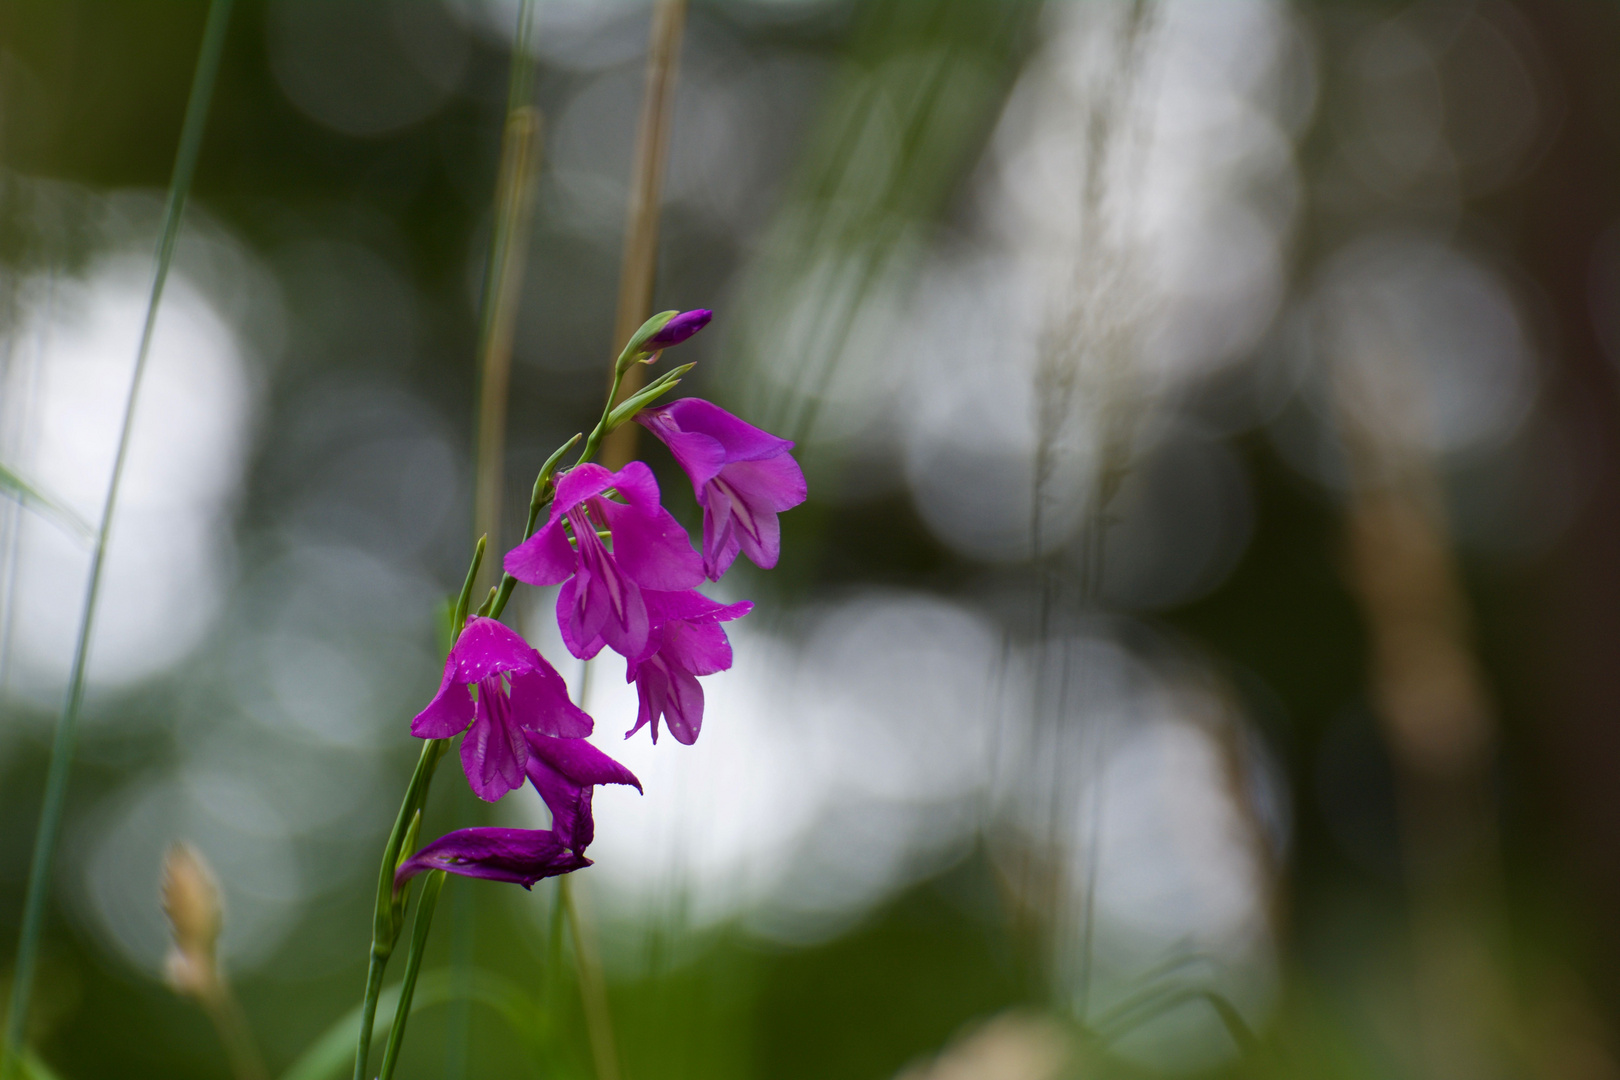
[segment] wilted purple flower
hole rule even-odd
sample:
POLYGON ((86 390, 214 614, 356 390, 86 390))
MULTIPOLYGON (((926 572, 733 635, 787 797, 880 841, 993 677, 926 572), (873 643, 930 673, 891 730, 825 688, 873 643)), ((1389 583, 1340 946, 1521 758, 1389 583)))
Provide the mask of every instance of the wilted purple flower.
POLYGON ((775 567, 781 546, 777 514, 800 504, 806 499, 806 483, 802 470, 789 453, 794 444, 758 429, 704 399, 688 398, 639 413, 635 419, 665 443, 690 478, 699 503, 704 509, 703 558, 705 571, 710 580, 719 580, 741 550, 761 569, 775 567))
POLYGON ((425 846, 399 866, 395 876, 396 889, 415 874, 434 869, 469 877, 518 883, 528 888, 541 879, 564 874, 591 864, 591 860, 567 848, 553 830, 533 830, 499 827, 475 827, 451 832, 425 846))
POLYGON ((596 464, 578 465, 560 478, 547 524, 505 557, 505 569, 519 580, 536 586, 564 583, 558 597, 557 614, 564 642, 574 655, 585 660, 598 654, 604 643, 626 657, 638 656, 646 647, 650 625, 641 589, 672 590, 691 588, 703 579, 703 565, 681 525, 659 504, 660 492, 650 469, 638 460, 615 474, 596 464), (611 553, 596 532, 600 525, 609 529, 614 545, 611 553), (603 493, 615 488, 625 502, 610 501, 603 493), (564 520, 573 531, 573 544, 564 528, 564 520))
POLYGON ((470 786, 480 798, 493 802, 522 784, 529 755, 525 734, 578 737, 591 733, 593 720, 570 701, 564 680, 521 636, 495 619, 476 617, 469 619, 446 660, 441 686, 432 701, 412 720, 411 733, 420 738, 450 738, 471 727, 461 746, 462 761, 470 786), (479 687, 476 704, 468 688, 475 684, 479 687))
POLYGON ((635 775, 582 738, 563 738, 525 733, 529 749, 527 773, 552 813, 552 827, 546 830, 482 827, 454 831, 423 847, 400 866, 395 876, 396 887, 413 875, 431 868, 465 876, 518 883, 528 888, 541 879, 566 873, 592 864, 583 852, 595 835, 590 801, 594 785, 612 783, 641 787, 635 775))
POLYGON ((605 784, 622 784, 642 790, 639 781, 629 770, 584 739, 551 737, 532 735, 528 737, 530 752, 527 774, 552 814, 552 830, 567 848, 581 854, 594 838, 594 823, 590 808, 594 786, 605 784))
POLYGON ((712 311, 705 309, 695 309, 677 314, 645 342, 643 346, 644 351, 653 352, 676 345, 688 339, 704 328, 712 318, 712 311))
POLYGON ((694 743, 700 731, 705 697, 696 677, 729 669, 732 663, 731 645, 719 623, 745 616, 754 606, 747 601, 725 606, 694 591, 670 592, 648 591, 645 596, 652 628, 646 655, 628 662, 626 679, 636 681, 640 708, 635 726, 625 734, 627 739, 650 723, 652 740, 656 743, 660 716, 676 740, 687 745, 694 743))

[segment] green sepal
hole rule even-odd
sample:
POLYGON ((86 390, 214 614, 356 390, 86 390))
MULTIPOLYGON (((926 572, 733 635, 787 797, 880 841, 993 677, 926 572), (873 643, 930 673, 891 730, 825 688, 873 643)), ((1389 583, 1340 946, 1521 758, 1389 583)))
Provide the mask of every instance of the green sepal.
POLYGON ((621 353, 616 364, 616 373, 622 375, 632 364, 641 360, 650 355, 643 347, 648 340, 662 329, 671 319, 680 314, 680 310, 669 310, 653 315, 633 334, 621 353))
POLYGON ((697 365, 688 363, 665 373, 652 383, 624 401, 609 414, 606 424, 606 430, 610 432, 630 420, 640 411, 659 397, 675 388, 682 377, 697 365))
POLYGON ((528 532, 532 533, 535 511, 549 499, 552 479, 561 460, 583 437, 583 433, 577 433, 556 450, 545 462, 537 477, 531 500, 531 514, 528 532))
POLYGON ((471 596, 486 548, 488 537, 485 535, 480 537, 476 545, 474 554, 452 615, 450 627, 451 644, 454 644, 465 624, 471 596))
MULTIPOLYGON (((423 811, 419 807, 414 813, 401 843, 395 865, 396 875, 399 868, 415 853, 423 811)), ((413 882, 407 879, 404 885, 396 888, 391 899, 392 918, 395 936, 403 928, 404 914, 413 882)))

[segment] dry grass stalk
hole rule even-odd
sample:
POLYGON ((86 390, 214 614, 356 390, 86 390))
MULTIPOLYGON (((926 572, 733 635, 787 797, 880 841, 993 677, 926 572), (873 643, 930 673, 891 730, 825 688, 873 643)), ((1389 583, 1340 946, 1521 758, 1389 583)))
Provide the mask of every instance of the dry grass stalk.
POLYGON ((1445 520, 1438 475, 1422 431, 1423 398, 1402 356, 1387 355, 1374 368, 1340 365, 1336 390, 1353 482, 1346 526, 1351 586, 1362 608, 1370 641, 1370 692, 1395 766, 1403 858, 1411 891, 1419 1053, 1426 1076, 1476 1080, 1505 1074, 1503 1052, 1518 1034, 1506 978, 1488 944, 1502 918, 1502 887, 1488 781, 1496 730, 1491 701, 1473 648, 1470 613, 1445 520))
MULTIPOLYGON (((527 104, 510 109, 505 126, 497 187, 495 226, 484 325, 481 329, 480 390, 477 434, 474 515, 474 535, 486 535, 499 544, 507 409, 515 321, 526 261, 534 196, 534 179, 539 165, 541 120, 538 110, 527 104)), ((486 578, 495 574, 498 563, 491 561, 483 571, 486 578)))
MULTIPOLYGON (((639 120, 623 251, 616 317, 609 359, 610 367, 626 341, 650 314, 657 262, 662 183, 671 119, 674 87, 687 7, 687 0, 658 0, 654 8, 643 101, 639 120)), ((638 426, 626 423, 607 437, 602 462, 615 471, 634 457, 638 426)), ((642 387, 644 368, 635 364, 625 375, 615 405, 642 387)))

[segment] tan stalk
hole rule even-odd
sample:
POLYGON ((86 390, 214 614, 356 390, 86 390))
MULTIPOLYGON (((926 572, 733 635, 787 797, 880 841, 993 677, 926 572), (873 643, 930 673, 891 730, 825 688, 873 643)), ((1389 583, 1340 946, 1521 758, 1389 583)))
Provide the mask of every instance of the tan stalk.
MULTIPOLYGON (((653 14, 643 101, 638 126, 625 231, 617 309, 610 354, 612 359, 651 313, 652 295, 656 275, 662 183, 672 111, 673 93, 688 0, 657 0, 653 14)), ((607 436, 602 457, 603 464, 616 471, 634 457, 639 425, 626 423, 607 436)), ((617 405, 642 387, 645 367, 639 363, 626 372, 613 404, 617 405)))
POLYGON ((1370 693, 1395 767, 1403 859, 1409 878, 1418 1033, 1425 1074, 1441 1080, 1502 1076, 1502 1053, 1515 1038, 1506 976, 1489 945, 1503 920, 1502 886, 1489 788, 1496 727, 1490 698, 1474 651, 1470 611, 1452 548, 1436 468, 1422 436, 1423 398, 1404 356, 1385 355, 1375 373, 1340 364, 1337 392, 1353 484, 1346 525, 1350 579, 1370 636, 1370 693))
MULTIPOLYGON (((534 182, 541 152, 539 110, 525 103, 510 110, 505 126, 497 187, 497 204, 490 271, 491 277, 485 327, 481 327, 480 390, 477 430, 474 517, 474 535, 487 535, 498 545, 502 503, 507 406, 516 315, 523 282, 534 197, 534 182)), ((489 560, 482 573, 486 579, 499 572, 499 560, 489 560)))

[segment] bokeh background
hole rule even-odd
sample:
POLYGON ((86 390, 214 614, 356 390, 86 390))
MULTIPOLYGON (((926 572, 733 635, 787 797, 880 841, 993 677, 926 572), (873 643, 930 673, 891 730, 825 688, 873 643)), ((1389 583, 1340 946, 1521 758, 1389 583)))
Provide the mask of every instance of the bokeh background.
MULTIPOLYGON (((797 442, 811 501, 785 516, 781 566, 734 569, 719 591, 759 606, 732 629, 736 668, 714 678, 698 744, 622 742, 635 702, 610 663, 586 674, 549 631, 549 597, 522 591, 510 618, 557 662, 646 791, 600 790, 595 866, 573 877, 624 1077, 1044 1080, 1061 1076, 1620 1077, 1620 132, 1620 9, 1602 3, 1336 0, 737 0, 693 3, 679 63, 654 308, 714 307, 714 325, 680 352, 700 364, 685 387, 797 442)), ((159 861, 172 840, 196 843, 224 883, 226 966, 276 1074, 359 999, 377 857, 417 750, 405 724, 437 685, 443 601, 461 582, 471 538, 476 327, 517 10, 513 0, 240 0, 160 321, 113 541, 34 1014, 33 1044, 62 1078, 229 1075, 204 1015, 164 986, 159 861)), ((93 520, 106 485, 205 4, 12 1, 0 14, 0 461, 93 520)), ((650 7, 627 0, 541 0, 533 56, 544 137, 509 399, 505 544, 541 460, 595 417, 605 385, 650 7)), ((412 1025, 402 1076, 597 1076, 571 947, 554 936, 555 882, 523 890, 451 879, 428 968, 503 974, 544 1006, 516 1023, 476 1004, 426 1008, 412 1025)), ((89 549, 70 528, 0 503, 0 963, 8 964, 89 549)), ((441 781, 425 827, 544 821, 530 790, 489 811, 441 781)), ((690 490, 659 447, 645 448, 676 514, 697 524, 690 490)))

